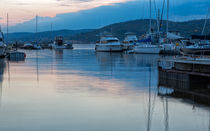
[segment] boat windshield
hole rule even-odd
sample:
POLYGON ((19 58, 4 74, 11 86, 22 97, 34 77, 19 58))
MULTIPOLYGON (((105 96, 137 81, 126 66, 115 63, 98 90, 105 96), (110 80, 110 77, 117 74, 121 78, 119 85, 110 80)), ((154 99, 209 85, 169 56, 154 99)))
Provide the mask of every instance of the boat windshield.
POLYGON ((118 40, 107 40, 107 43, 118 42, 118 40))

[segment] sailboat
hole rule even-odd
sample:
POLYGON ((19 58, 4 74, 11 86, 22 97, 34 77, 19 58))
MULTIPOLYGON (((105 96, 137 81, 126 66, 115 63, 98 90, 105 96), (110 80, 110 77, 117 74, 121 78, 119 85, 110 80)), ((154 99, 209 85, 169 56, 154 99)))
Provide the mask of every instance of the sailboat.
POLYGON ((2 31, 1 30, 1 25, 0 27, 0 57, 4 57, 6 53, 6 47, 7 47, 5 43, 4 42, 4 35, 2 31))
MULTIPOLYGON (((41 49, 41 47, 38 43, 37 38, 35 38, 36 40, 35 44, 28 43, 24 44, 25 45, 21 48, 28 49, 41 49)), ((35 37, 37 37, 38 29, 38 17, 36 14, 36 28, 35 37)))
MULTIPOLYGON (((34 49, 41 49, 41 46, 38 43, 36 39, 36 43, 33 46, 34 49)), ((38 33, 38 16, 36 16, 36 37, 37 37, 37 33, 38 33)), ((37 39, 37 38, 36 38, 37 39)))
POLYGON ((141 40, 139 42, 137 46, 135 46, 132 52, 134 53, 138 53, 153 54, 159 54, 162 49, 162 47, 158 44, 152 44, 152 35, 153 37, 152 30, 152 8, 151 10, 152 6, 152 2, 151 0, 149 1, 150 9, 150 15, 149 30, 149 34, 141 40))

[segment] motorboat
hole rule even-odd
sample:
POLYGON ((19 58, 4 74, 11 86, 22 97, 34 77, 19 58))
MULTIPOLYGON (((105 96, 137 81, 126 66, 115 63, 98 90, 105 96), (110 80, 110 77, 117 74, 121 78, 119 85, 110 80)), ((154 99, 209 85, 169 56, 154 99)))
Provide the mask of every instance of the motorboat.
POLYGON ((67 43, 69 44, 64 44, 64 41, 62 36, 57 36, 55 39, 54 43, 50 45, 52 49, 73 49, 73 48, 72 44, 67 43))
POLYGON ((96 42, 95 49, 98 53, 99 52, 122 52, 123 50, 123 46, 120 42, 118 38, 111 35, 105 35, 107 36, 103 36, 101 37, 99 42, 97 44, 96 42))
POLYGON ((135 46, 137 45, 138 40, 137 36, 133 33, 126 33, 126 36, 123 42, 123 49, 126 50, 132 50, 134 47, 135 46))
POLYGON ((33 49, 37 49, 37 50, 41 49, 41 46, 37 44, 34 44, 33 47, 33 49))

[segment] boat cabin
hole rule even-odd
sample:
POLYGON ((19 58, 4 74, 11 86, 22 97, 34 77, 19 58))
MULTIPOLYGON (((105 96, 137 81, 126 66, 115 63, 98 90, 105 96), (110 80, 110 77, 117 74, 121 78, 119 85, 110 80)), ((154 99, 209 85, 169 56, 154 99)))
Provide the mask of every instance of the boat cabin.
POLYGON ((55 39, 55 44, 59 46, 62 46, 64 44, 63 41, 63 37, 61 36, 57 36, 55 39))

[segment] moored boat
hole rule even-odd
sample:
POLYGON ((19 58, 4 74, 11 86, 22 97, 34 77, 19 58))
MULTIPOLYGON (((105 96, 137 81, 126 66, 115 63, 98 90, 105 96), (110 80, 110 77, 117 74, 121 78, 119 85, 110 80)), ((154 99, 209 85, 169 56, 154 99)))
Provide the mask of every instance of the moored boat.
POLYGON ((162 47, 157 45, 145 44, 139 44, 139 45, 134 47, 133 53, 136 53, 139 54, 137 53, 142 54, 159 54, 162 49, 162 47))
POLYGON ((95 50, 98 52, 122 52, 123 50, 123 46, 120 42, 119 39, 110 35, 105 35, 107 36, 103 36, 100 38, 100 42, 98 43, 96 43, 95 50))
POLYGON ((1 30, 0 28, 0 57, 4 57, 6 53, 6 47, 7 47, 5 43, 4 42, 4 35, 2 31, 1 30))
POLYGON ((207 41, 203 43, 199 43, 192 45, 186 46, 182 48, 181 49, 181 53, 184 55, 191 55, 189 54, 194 55, 210 55, 210 43, 207 41))
POLYGON ((50 45, 52 49, 73 49, 73 48, 72 44, 67 43, 69 44, 64 44, 64 41, 62 36, 57 36, 55 39, 54 43, 50 45))
POLYGON ((130 33, 126 33, 126 36, 123 42, 123 50, 132 50, 134 47, 135 46, 137 45, 138 40, 137 36, 133 33, 129 32, 130 33))

